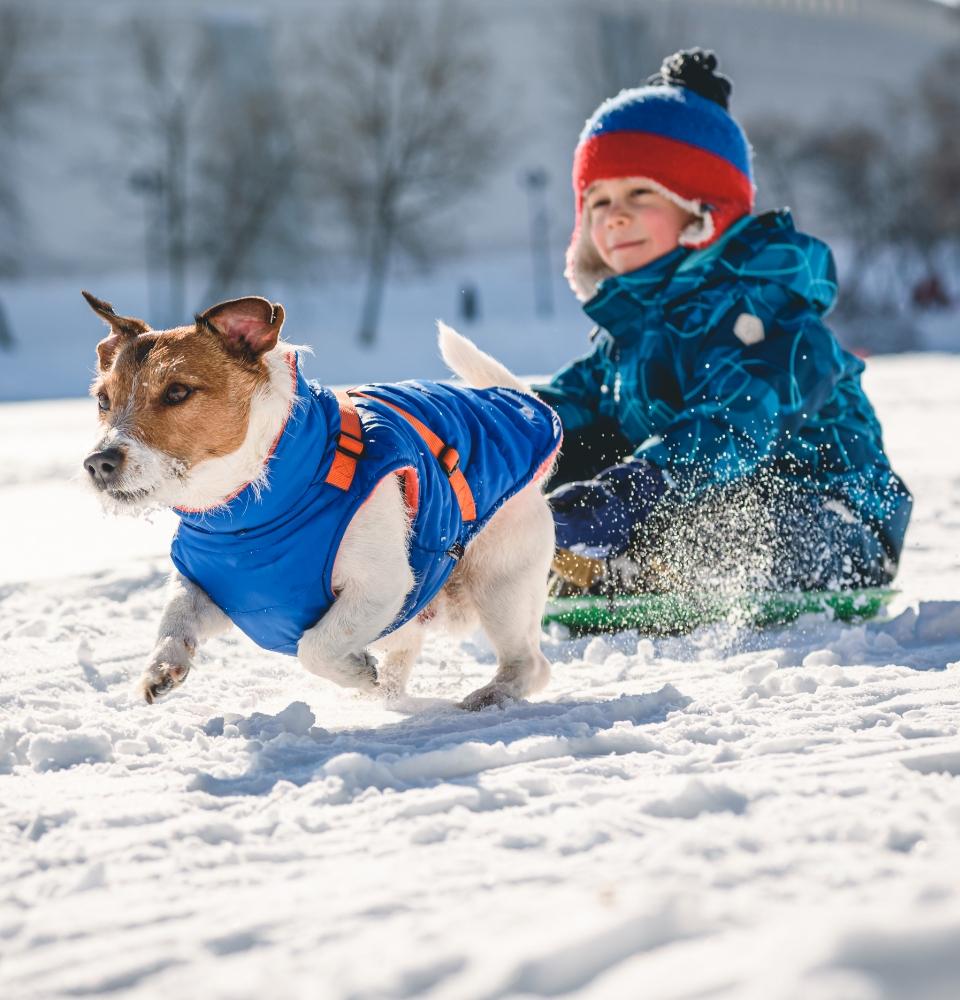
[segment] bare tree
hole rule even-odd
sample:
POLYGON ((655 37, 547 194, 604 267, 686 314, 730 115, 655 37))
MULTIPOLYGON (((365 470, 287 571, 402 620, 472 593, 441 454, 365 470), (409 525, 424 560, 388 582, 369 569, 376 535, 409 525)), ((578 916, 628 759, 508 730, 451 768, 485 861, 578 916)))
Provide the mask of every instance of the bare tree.
POLYGON ((911 119, 920 123, 923 132, 907 176, 909 201, 901 219, 904 234, 924 263, 929 277, 935 277, 937 252, 948 246, 956 250, 960 244, 960 91, 957 86, 960 75, 960 47, 955 47, 939 55, 921 75, 912 101, 899 101, 897 107, 902 120, 911 119))
POLYGON ((239 291, 239 282, 253 280, 268 271, 291 273, 284 263, 297 260, 306 250, 306 220, 301 212, 289 210, 296 204, 302 209, 301 185, 302 163, 293 130, 288 127, 283 95, 273 90, 258 94, 246 94, 230 102, 230 115, 216 115, 206 132, 197 175, 197 192, 193 207, 195 221, 201 224, 192 245, 210 272, 204 302, 239 291))
POLYGON ((187 269, 203 274, 208 282, 202 301, 237 290, 237 284, 269 270, 287 270, 284 263, 301 250, 296 236, 303 231, 303 215, 289 210, 292 200, 299 196, 301 163, 292 128, 289 94, 272 73, 267 33, 255 22, 224 20, 190 24, 190 41, 185 45, 176 25, 155 20, 133 22, 129 29, 136 69, 144 91, 126 111, 125 128, 139 140, 130 147, 146 155, 130 164, 133 184, 148 200, 148 252, 156 246, 170 280, 165 319, 180 322, 187 310, 187 269))
POLYGON ((884 308, 895 310, 907 303, 917 282, 940 283, 938 255, 960 244, 960 102, 956 81, 960 75, 960 48, 943 53, 922 73, 906 98, 892 94, 883 101, 883 129, 861 121, 834 122, 808 131, 795 146, 799 163, 816 181, 824 216, 835 220, 851 244, 852 262, 842 304, 850 310, 884 308), (887 274, 881 286, 867 295, 865 279, 877 271, 881 261, 886 262, 887 274))
POLYGON ((790 207, 796 214, 799 201, 799 180, 796 169, 806 138, 805 134, 793 120, 779 115, 758 117, 747 124, 746 129, 754 154, 754 166, 756 175, 758 208, 762 211, 773 208, 790 207))
POLYGON ((899 212, 897 200, 902 194, 898 156, 885 133, 864 122, 836 123, 808 132, 800 150, 800 164, 809 171, 816 183, 824 216, 837 220, 844 236, 849 240, 851 252, 850 273, 844 287, 845 305, 854 311, 861 307, 864 280, 872 264, 888 248, 899 212))
POLYGON ((147 200, 146 236, 148 257, 154 255, 163 264, 169 282, 167 303, 161 314, 162 322, 181 322, 186 308, 186 275, 191 246, 189 238, 189 179, 204 86, 209 76, 206 46, 198 40, 185 43, 173 27, 154 20, 138 19, 126 26, 129 48, 141 87, 118 117, 122 128, 131 137, 127 147, 136 154, 128 164, 130 186, 147 200))
POLYGON ((16 142, 31 132, 31 115, 39 104, 50 97, 50 77, 37 53, 50 30, 49 26, 30 10, 26 2, 16 2, 0 8, 0 145, 0 275, 16 271, 18 256, 18 233, 22 220, 21 207, 15 182, 16 170, 14 151, 16 142))
POLYGON ((300 71, 288 46, 277 42, 270 24, 247 19, 221 18, 206 24, 211 75, 192 211, 202 227, 192 242, 209 271, 209 285, 203 301, 240 291, 240 283, 255 280, 267 273, 295 277, 311 254, 309 243, 311 214, 305 189, 306 166, 302 154, 302 92, 290 77, 290 70, 300 71))
POLYGON ((439 223, 442 213, 480 183, 496 153, 496 133, 483 104, 489 73, 475 22, 460 3, 387 3, 371 10, 350 10, 324 39, 315 59, 314 82, 318 89, 310 122, 316 141, 314 160, 319 195, 329 196, 352 235, 365 271, 365 289, 358 331, 359 342, 369 345, 375 342, 389 267, 398 253, 425 267, 454 247, 439 223))

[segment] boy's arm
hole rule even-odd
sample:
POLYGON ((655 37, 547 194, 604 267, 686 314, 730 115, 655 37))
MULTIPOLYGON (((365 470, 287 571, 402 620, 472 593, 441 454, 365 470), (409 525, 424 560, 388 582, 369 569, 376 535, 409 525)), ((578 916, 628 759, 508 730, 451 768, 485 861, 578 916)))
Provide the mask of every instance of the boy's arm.
POLYGON ((603 356, 599 345, 590 354, 575 360, 563 368, 552 377, 549 383, 532 385, 533 392, 556 410, 566 433, 588 426, 596 420, 599 414, 599 405, 604 378, 603 356))
POLYGON ((841 349, 830 331, 817 319, 807 316, 783 327, 773 325, 756 344, 745 345, 733 335, 734 318, 728 318, 712 339, 713 346, 702 353, 683 390, 686 406, 658 437, 646 440, 635 453, 666 472, 671 481, 682 488, 730 482, 752 474, 782 436, 797 430, 826 403, 845 369, 841 349))

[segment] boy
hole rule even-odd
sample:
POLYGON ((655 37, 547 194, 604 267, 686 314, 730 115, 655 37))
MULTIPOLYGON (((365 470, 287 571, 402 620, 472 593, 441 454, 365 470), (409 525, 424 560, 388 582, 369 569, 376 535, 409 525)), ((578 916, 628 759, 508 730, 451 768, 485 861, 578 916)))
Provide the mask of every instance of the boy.
POLYGON ((594 349, 535 390, 559 411, 566 438, 551 497, 557 530, 559 577, 577 587, 603 590, 810 589, 869 586, 890 582, 896 570, 913 501, 884 454, 880 426, 860 385, 861 362, 844 351, 822 321, 837 297, 833 255, 822 242, 795 231, 788 211, 752 215, 754 193, 748 141, 727 108, 731 85, 711 53, 696 49, 671 55, 648 84, 604 102, 587 123, 574 156, 576 224, 567 257, 566 276, 594 323, 594 349))

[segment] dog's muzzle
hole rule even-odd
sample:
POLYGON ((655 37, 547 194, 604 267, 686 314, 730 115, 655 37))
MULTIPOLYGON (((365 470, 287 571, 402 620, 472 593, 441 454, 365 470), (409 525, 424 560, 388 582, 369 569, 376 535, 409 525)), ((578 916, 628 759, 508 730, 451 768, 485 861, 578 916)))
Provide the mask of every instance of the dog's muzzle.
POLYGON ((92 453, 84 459, 83 465, 97 489, 106 490, 116 483, 121 473, 125 459, 124 453, 119 448, 109 448, 104 450, 92 453))

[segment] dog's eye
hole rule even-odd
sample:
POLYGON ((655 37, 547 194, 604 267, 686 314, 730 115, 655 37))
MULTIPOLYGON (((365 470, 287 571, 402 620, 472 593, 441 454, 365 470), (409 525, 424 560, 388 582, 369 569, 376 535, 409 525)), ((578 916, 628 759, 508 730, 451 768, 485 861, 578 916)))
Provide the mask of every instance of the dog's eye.
POLYGON ((165 391, 163 399, 166 404, 171 405, 176 405, 182 403, 192 394, 193 390, 188 386, 178 383, 172 383, 165 391))
POLYGON ((106 412, 110 410, 110 403, 108 395, 105 392, 101 391, 97 393, 98 406, 101 412, 106 412))

